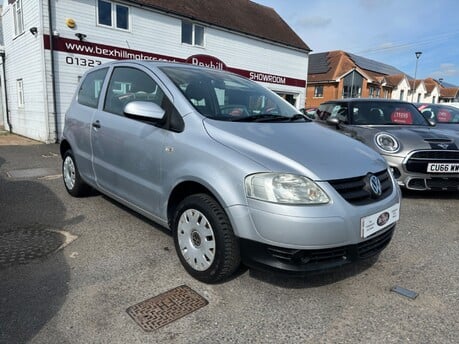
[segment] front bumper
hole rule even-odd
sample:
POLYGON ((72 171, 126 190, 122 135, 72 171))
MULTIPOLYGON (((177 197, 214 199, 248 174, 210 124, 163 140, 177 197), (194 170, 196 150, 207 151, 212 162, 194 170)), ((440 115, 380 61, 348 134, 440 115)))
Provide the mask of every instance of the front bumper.
MULTIPOLYGON (((374 215, 386 212, 400 203, 400 191, 394 180, 391 177, 392 190, 388 196, 369 204, 359 205, 354 205, 345 200, 329 183, 324 182, 319 185, 330 197, 332 201, 328 204, 313 206, 294 206, 274 204, 256 200, 248 199, 248 206, 239 205, 227 208, 227 211, 237 237, 269 246, 300 250, 319 250, 358 244, 369 239, 364 232, 362 220, 374 215)), ((385 227, 381 226, 376 233, 382 233, 389 224, 385 227)))
POLYGON ((391 168, 398 184, 402 187, 412 190, 424 191, 428 190, 437 191, 459 191, 459 174, 448 174, 434 173, 436 174, 425 173, 427 164, 429 162, 439 162, 452 161, 454 160, 437 159, 433 158, 422 161, 413 161, 412 156, 420 151, 413 151, 405 157, 383 155, 391 168))
POLYGON ((291 249, 263 244, 255 241, 241 239, 240 242, 242 261, 248 267, 265 270, 273 270, 279 272, 295 274, 319 272, 340 267, 353 262, 370 258, 380 253, 390 242, 394 232, 396 224, 393 224, 381 232, 379 232, 360 243, 324 249, 305 250, 297 249, 291 249))

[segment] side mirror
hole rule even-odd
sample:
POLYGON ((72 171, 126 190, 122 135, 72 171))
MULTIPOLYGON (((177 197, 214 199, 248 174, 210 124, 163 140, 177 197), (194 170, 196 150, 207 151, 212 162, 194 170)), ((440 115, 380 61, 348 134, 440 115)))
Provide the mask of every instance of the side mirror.
POLYGON ((124 113, 126 117, 134 119, 145 120, 155 122, 162 120, 165 114, 165 110, 155 103, 146 101, 134 101, 127 103, 124 109, 124 113))
POLYGON ((338 118, 334 117, 329 117, 326 119, 326 123, 329 125, 335 126, 339 126, 340 122, 338 118))

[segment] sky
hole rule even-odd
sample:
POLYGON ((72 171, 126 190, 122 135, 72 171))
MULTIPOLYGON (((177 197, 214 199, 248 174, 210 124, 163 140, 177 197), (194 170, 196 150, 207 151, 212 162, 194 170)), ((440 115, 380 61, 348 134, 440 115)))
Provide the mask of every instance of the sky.
POLYGON ((341 50, 393 66, 414 78, 416 69, 416 52, 422 52, 417 62, 416 79, 432 77, 436 79, 443 78, 443 82, 459 86, 459 1, 455 0, 252 0, 258 3, 273 8, 315 53, 336 50, 341 50))

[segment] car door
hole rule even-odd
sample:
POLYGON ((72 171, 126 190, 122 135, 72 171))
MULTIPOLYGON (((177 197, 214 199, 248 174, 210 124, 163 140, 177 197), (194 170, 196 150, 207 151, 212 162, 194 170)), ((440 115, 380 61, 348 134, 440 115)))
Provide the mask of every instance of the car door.
POLYGON ((140 66, 124 64, 113 67, 106 91, 103 105, 95 114, 92 124, 92 136, 93 166, 98 186, 105 191, 117 197, 153 214, 157 213, 157 204, 159 195, 160 171, 165 138, 167 131, 152 124, 144 121, 127 118, 124 114, 124 106, 131 101, 151 101, 161 106, 165 96, 163 91, 148 71, 140 66))
POLYGON ((79 172, 86 181, 94 182, 94 176, 92 164, 92 151, 90 141, 91 129, 90 125, 92 121, 94 114, 97 110, 104 81, 109 68, 105 67, 87 73, 79 86, 76 96, 66 114, 65 120, 66 122, 64 135, 71 144, 74 155, 77 162, 79 172))

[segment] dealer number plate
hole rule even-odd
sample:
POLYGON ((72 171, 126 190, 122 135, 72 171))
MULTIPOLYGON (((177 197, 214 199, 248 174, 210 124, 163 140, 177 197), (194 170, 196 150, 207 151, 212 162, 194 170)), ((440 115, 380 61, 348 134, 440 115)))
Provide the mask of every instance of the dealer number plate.
POLYGON ((427 170, 428 173, 459 173, 459 163, 428 163, 427 170))
POLYGON ((398 203, 387 209, 377 213, 361 218, 361 234, 362 238, 366 238, 399 220, 400 210, 400 204, 398 203))

